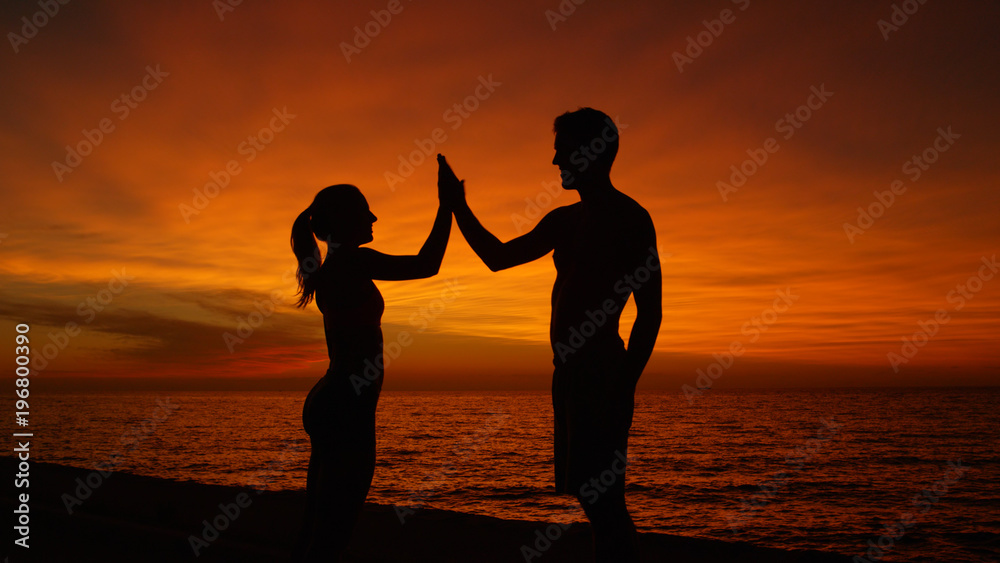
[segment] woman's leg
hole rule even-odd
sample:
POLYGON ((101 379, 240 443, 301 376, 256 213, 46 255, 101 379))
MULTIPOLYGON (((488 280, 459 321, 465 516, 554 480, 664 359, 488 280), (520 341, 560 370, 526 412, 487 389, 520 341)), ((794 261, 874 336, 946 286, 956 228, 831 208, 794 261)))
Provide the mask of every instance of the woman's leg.
POLYGON ((322 442, 318 442, 313 436, 323 421, 318 420, 322 410, 317 404, 317 398, 322 394, 328 382, 324 379, 320 379, 310 391, 304 403, 302 417, 304 429, 309 436, 311 449, 307 472, 306 491, 306 503, 300 535, 292 555, 293 562, 306 561, 306 554, 316 534, 317 517, 319 502, 319 481, 325 461, 325 457, 322 452, 322 442))
POLYGON ((375 395, 362 398, 355 395, 347 405, 341 402, 336 423, 314 431, 307 484, 307 506, 303 561, 338 561, 346 548, 363 507, 373 478, 375 463, 375 426, 374 411, 378 396, 374 388, 375 395))
POLYGON ((305 533, 308 539, 304 551, 303 561, 339 561, 348 542, 353 521, 345 512, 348 499, 342 494, 345 475, 343 469, 345 460, 328 444, 314 440, 310 464, 310 474, 307 480, 307 510, 309 517, 305 533))
POLYGON ((337 454, 324 469, 319 478, 329 490, 330 505, 321 506, 320 511, 329 509, 332 513, 329 524, 342 549, 346 546, 361 514, 374 476, 376 456, 375 414, 380 384, 364 390, 360 396, 354 395, 350 418, 340 427, 341 434, 338 438, 337 454))

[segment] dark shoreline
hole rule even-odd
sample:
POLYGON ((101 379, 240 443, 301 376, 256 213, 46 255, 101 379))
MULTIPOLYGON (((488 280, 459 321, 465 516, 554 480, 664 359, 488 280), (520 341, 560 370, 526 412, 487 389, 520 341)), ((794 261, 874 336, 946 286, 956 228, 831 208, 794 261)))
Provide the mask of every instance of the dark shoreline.
MULTIPOLYGON (((67 513, 64 494, 72 495, 93 471, 47 463, 30 463, 30 489, 6 488, 5 505, 17 507, 12 493, 30 492, 30 550, 8 544, 3 552, 13 561, 287 561, 297 535, 304 501, 303 491, 266 492, 116 473, 90 481, 99 484, 89 497, 73 507, 73 515, 67 513), (226 525, 214 541, 205 541, 205 520, 226 525), (192 536, 203 542, 197 558, 191 546, 192 536), (222 503, 233 514, 236 506, 240 514, 233 519, 223 516, 222 503)), ((548 545, 538 537, 549 527, 549 523, 507 520, 428 508, 407 516, 402 526, 393 506, 368 504, 349 550, 348 562, 413 561, 499 563, 527 561, 521 546, 545 550, 531 562, 550 563, 589 561, 590 531, 586 524, 574 524, 548 545)), ((699 562, 840 563, 852 560, 847 556, 811 551, 787 551, 733 542, 644 533, 639 537, 644 561, 699 562)), ((3 473, 12 477, 16 472, 14 457, 2 456, 3 473)), ((549 532, 556 536, 556 525, 549 532)))

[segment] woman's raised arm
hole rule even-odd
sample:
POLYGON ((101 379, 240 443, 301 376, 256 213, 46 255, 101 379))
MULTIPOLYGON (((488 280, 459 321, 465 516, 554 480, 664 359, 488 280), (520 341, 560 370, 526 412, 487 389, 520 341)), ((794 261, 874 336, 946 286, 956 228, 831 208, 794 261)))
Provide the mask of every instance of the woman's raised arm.
POLYGON ((452 223, 452 212, 441 200, 441 172, 439 168, 439 207, 430 233, 417 255, 398 256, 385 254, 369 248, 358 248, 359 252, 372 278, 380 280, 402 280, 427 278, 436 275, 439 271, 448 242, 452 223))

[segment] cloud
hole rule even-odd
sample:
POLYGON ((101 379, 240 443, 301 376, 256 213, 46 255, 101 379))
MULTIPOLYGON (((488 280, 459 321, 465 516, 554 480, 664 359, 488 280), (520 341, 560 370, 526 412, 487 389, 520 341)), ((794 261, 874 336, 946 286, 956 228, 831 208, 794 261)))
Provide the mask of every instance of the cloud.
MULTIPOLYGON (((301 4, 292 7, 243 3, 221 21, 210 5, 69 4, 18 53, 3 54, 7 87, 0 91, 0 246, 5 319, 26 318, 44 328, 81 320, 75 308, 123 268, 137 277, 134 285, 88 326, 67 357, 81 373, 135 368, 232 376, 248 373, 306 373, 325 360, 319 313, 282 307, 230 355, 221 335, 253 311, 254 303, 278 290, 288 303, 295 292, 288 238, 292 222, 321 187, 342 182, 356 183, 378 216, 373 247, 389 253, 415 254, 426 237, 436 208, 435 164, 410 158, 437 128, 448 138, 428 152, 444 152, 466 182, 471 205, 485 225, 505 241, 523 232, 512 219, 540 203, 541 212, 576 201, 574 192, 558 192, 547 204, 540 196, 552 180, 552 118, 582 105, 598 106, 626 123, 613 181, 652 212, 665 260, 665 321, 658 351, 703 357, 725 346, 772 299, 773 290, 793 286, 803 296, 753 351, 774 360, 883 363, 888 348, 946 302, 949 291, 975 273, 980 259, 1000 247, 996 122, 997 59, 983 54, 998 42, 993 23, 1000 7, 968 1, 926 5, 886 42, 876 22, 889 14, 885 5, 586 3, 552 29, 544 12, 559 5, 546 0, 515 4, 404 4, 407 7, 348 64, 341 49, 371 17, 369 5, 301 4), (680 73, 671 58, 725 6, 737 18, 680 73), (908 189, 851 244, 843 229, 898 178, 908 189), (781 147, 724 202, 717 187, 771 136, 781 147), (951 126, 962 135, 917 181, 902 168, 934 143, 938 128, 951 126), (53 170, 105 117, 115 128, 60 182, 53 170), (776 123, 807 102, 813 86, 835 93, 786 140, 776 123), (122 119, 114 102, 140 85, 149 65, 170 74, 122 119), (482 75, 502 84, 455 128, 447 112, 473 94, 482 75), (275 107, 297 116, 281 131, 267 133, 275 107), (414 169, 394 190, 385 173, 399 173, 401 158, 414 169), (206 205, 186 222, 179 209, 201 195, 206 205), (240 150, 255 137, 271 139, 262 150, 240 150), (224 182, 217 180, 233 161, 240 168, 224 182)), ((468 289, 434 321, 424 345, 444 353, 452 346, 471 348, 514 372, 532 364, 517 353, 491 355, 489 342, 526 354, 546 349, 553 270, 548 258, 501 274, 488 273, 454 229, 441 276, 460 279, 468 289)), ((978 366, 998 361, 982 344, 998 336, 987 318, 1000 314, 1000 297, 991 281, 913 363, 978 366)), ((443 280, 379 283, 387 302, 386 327, 409 327, 411 316, 435 299, 443 280)), ((0 6, 0 20, 15 30, 24 5, 0 6)))

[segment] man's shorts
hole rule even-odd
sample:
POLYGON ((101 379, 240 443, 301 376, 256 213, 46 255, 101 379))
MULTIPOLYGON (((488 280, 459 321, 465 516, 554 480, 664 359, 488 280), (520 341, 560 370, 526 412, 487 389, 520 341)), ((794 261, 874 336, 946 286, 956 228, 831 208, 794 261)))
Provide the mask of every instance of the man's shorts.
MULTIPOLYGON (((556 360, 552 388, 555 428, 554 445, 556 493, 580 495, 582 487, 593 478, 614 467, 621 469, 621 459, 627 458, 627 440, 633 417, 635 385, 625 372, 626 352, 620 342, 595 348, 578 350, 563 362, 556 360)), ((617 482, 623 486, 624 478, 617 482)))

